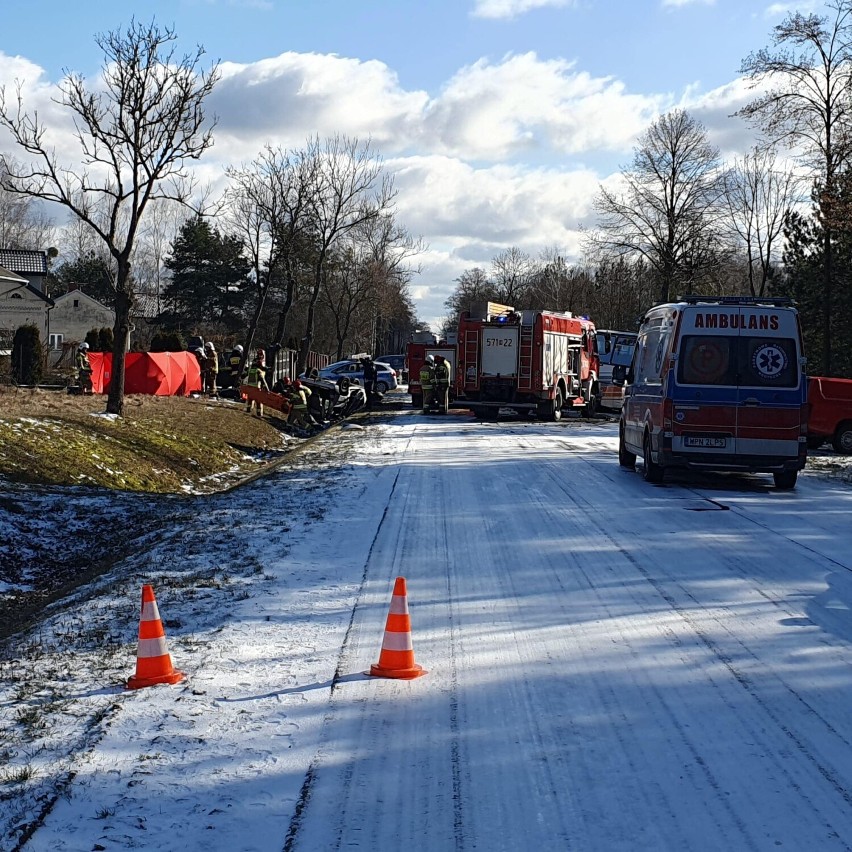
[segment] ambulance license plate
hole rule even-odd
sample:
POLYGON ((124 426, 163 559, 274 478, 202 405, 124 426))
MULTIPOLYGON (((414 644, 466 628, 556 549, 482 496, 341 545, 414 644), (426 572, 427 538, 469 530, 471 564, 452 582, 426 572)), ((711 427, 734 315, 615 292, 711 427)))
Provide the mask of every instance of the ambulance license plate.
POLYGON ((722 449, 726 447, 726 438, 722 437, 684 437, 684 445, 687 447, 722 449))

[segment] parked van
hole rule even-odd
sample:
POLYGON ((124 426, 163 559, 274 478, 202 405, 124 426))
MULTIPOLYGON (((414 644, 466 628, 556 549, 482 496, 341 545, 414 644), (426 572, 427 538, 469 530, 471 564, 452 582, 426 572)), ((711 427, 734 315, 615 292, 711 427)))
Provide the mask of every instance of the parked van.
POLYGON ((809 405, 808 430, 808 447, 815 450, 828 440, 837 453, 852 454, 852 380, 836 378, 811 377, 809 381, 808 401, 809 405))
POLYGON ((666 470, 675 467, 773 473, 776 488, 793 489, 807 456, 807 384, 798 313, 788 299, 720 298, 689 296, 679 301, 650 308, 641 321, 634 358, 627 377, 619 430, 619 464, 632 470, 638 455, 644 459, 644 479, 661 483, 666 470))
POLYGON ((621 409, 623 400, 623 387, 627 370, 632 362, 637 336, 636 332, 631 332, 597 329, 597 337, 600 366, 599 382, 600 390, 600 407, 614 414, 621 409))

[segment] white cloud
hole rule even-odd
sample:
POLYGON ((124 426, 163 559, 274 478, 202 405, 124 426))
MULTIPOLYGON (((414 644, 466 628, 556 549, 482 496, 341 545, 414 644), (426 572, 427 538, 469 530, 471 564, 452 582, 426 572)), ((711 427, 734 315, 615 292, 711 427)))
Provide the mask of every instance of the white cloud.
POLYGON ((699 4, 704 5, 715 5, 716 0, 662 0, 662 7, 678 8, 690 5, 695 5, 699 4))
MULTIPOLYGON (((37 112, 39 120, 45 129, 45 140, 49 146, 55 147, 57 156, 61 163, 71 157, 79 157, 79 149, 73 137, 73 123, 67 111, 53 101, 60 95, 54 83, 47 80, 42 68, 20 56, 8 56, 0 51, 0 89, 4 89, 4 97, 7 110, 13 112, 16 107, 19 86, 24 110, 29 113, 37 112)), ((0 149, 19 159, 23 159, 25 155, 12 141, 8 131, 0 128, 0 149)))
POLYGON ((562 7, 575 5, 576 0, 475 0, 474 7, 472 13, 475 17, 498 19, 513 18, 538 8, 549 7, 562 7))
POLYGON ((441 144, 444 153, 499 161, 522 155, 535 156, 546 150, 571 154, 603 150, 619 150, 664 107, 667 97, 630 95, 620 81, 610 77, 593 77, 585 72, 576 71, 573 63, 566 60, 541 60, 533 53, 506 56, 496 65, 483 59, 458 71, 430 106, 425 126, 441 144))
POLYGON ((415 135, 428 99, 425 92, 402 90, 395 74, 384 63, 342 58, 337 56, 288 52, 275 57, 248 64, 222 63, 222 77, 210 101, 211 108, 219 117, 219 132, 225 143, 245 152, 246 143, 254 139, 257 150, 268 141, 284 145, 300 145, 311 135, 329 136, 335 133, 374 139, 377 144, 388 147, 404 144, 415 135))
POLYGON ((824 8, 824 4, 819 0, 798 0, 798 2, 779 2, 770 4, 764 11, 764 18, 779 18, 791 13, 796 12, 806 15, 816 11, 819 8, 824 8))
POLYGON ((402 89, 395 73, 382 62, 349 59, 331 55, 287 53, 247 65, 223 64, 223 76, 211 100, 211 107, 219 116, 218 145, 244 153, 247 139, 255 139, 257 149, 267 142, 297 146, 312 134, 328 135, 339 132, 372 140, 387 153, 428 152, 479 160, 504 161, 526 156, 539 157, 620 149, 672 101, 672 96, 631 95, 619 80, 577 71, 569 60, 541 60, 533 53, 510 55, 495 63, 484 59, 459 70, 436 95, 402 89))
POLYGON ((443 303, 452 291, 455 279, 466 269, 476 266, 488 268, 494 255, 515 244, 534 256, 549 246, 558 245, 570 259, 579 260, 581 240, 579 226, 593 221, 592 203, 598 189, 599 177, 588 169, 567 171, 551 168, 535 168, 502 165, 479 168, 456 159, 438 156, 417 156, 388 161, 388 168, 394 173, 399 195, 399 218, 415 233, 423 233, 430 249, 418 259, 423 271, 418 287, 428 282, 428 291, 417 301, 421 317, 430 322, 443 315, 443 303))
POLYGON ((707 130, 710 141, 719 148, 722 159, 729 160, 741 155, 755 144, 759 133, 743 119, 733 114, 760 93, 747 78, 737 78, 731 82, 708 92, 702 93, 694 89, 687 92, 680 105, 704 125, 707 130))

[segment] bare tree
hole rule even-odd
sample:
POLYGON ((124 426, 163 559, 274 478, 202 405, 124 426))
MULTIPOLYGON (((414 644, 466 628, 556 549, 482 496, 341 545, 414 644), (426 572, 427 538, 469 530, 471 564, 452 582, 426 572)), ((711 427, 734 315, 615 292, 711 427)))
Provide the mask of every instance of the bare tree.
POLYGON ((337 134, 322 144, 316 139, 308 144, 309 158, 316 162, 316 190, 310 202, 310 215, 314 245, 312 286, 306 313, 305 332, 301 342, 298 364, 300 373, 306 367, 313 338, 317 303, 322 289, 326 264, 330 251, 346 234, 368 221, 378 218, 391 212, 395 195, 392 178, 383 173, 382 161, 373 153, 369 142, 363 143, 337 134))
POLYGON ((0 122, 31 158, 31 163, 19 166, 4 158, 6 173, 0 175, 3 188, 15 193, 59 203, 89 225, 104 243, 115 263, 115 311, 113 371, 106 411, 120 416, 124 402, 125 355, 128 347, 134 295, 131 280, 131 259, 142 216, 151 201, 167 197, 187 204, 196 186, 184 167, 187 160, 198 159, 212 144, 212 124, 205 118, 204 103, 219 76, 218 65, 205 72, 200 70, 204 49, 180 56, 174 45, 176 37, 172 29, 140 24, 133 20, 126 31, 115 30, 94 38, 104 55, 101 85, 89 90, 82 75, 69 72, 60 85, 61 97, 58 102, 72 114, 81 155, 79 168, 60 166, 37 113, 24 112, 20 83, 16 101, 10 104, 0 89, 0 122))
POLYGON ((136 283, 136 312, 146 317, 159 315, 162 310, 162 296, 165 283, 168 279, 164 274, 164 262, 170 251, 171 246, 186 218, 186 207, 167 199, 150 204, 140 229, 132 260, 133 276, 136 283))
POLYGON ((248 328, 241 369, 249 356, 255 334, 269 294, 279 276, 283 279, 284 298, 279 311, 275 333, 271 342, 273 347, 282 346, 288 315, 294 303, 301 273, 313 248, 312 204, 317 190, 318 157, 314 146, 292 152, 268 146, 246 167, 228 169, 231 184, 227 196, 233 208, 232 222, 244 238, 252 261, 257 289, 257 300, 254 313, 248 328))
POLYGON ((583 269, 569 266, 558 247, 550 247, 541 253, 531 289, 531 301, 529 306, 550 310, 575 312, 583 305, 588 309, 584 300, 591 286, 588 274, 583 269))
POLYGON ((619 257, 634 258, 643 257, 658 275, 660 300, 665 303, 678 288, 693 289, 718 260, 713 248, 717 241, 718 208, 722 185, 719 171, 718 150, 708 142, 705 128, 685 111, 678 109, 661 116, 641 137, 630 168, 621 171, 625 189, 618 191, 602 186, 595 203, 599 218, 597 229, 587 234, 587 251, 600 262, 619 257))
POLYGON ((348 233, 329 268, 325 287, 321 295, 321 302, 333 320, 337 345, 337 359, 342 358, 345 345, 357 324, 353 343, 356 350, 366 349, 375 355, 377 345, 384 337, 382 328, 406 301, 405 295, 412 272, 406 261, 423 250, 422 241, 413 238, 397 224, 392 213, 371 219, 348 233))
POLYGON ((792 169, 779 167, 774 149, 756 147, 740 160, 736 160, 725 176, 724 204, 725 210, 725 226, 732 241, 740 245, 745 254, 747 276, 750 293, 754 296, 764 296, 773 262, 776 258, 783 233, 785 216, 795 198, 797 179, 792 169))
POLYGON ((480 267, 474 267, 465 271, 455 280, 456 286, 453 292, 445 301, 444 306, 450 313, 450 318, 455 318, 456 324, 461 312, 471 310, 473 305, 479 302, 499 301, 499 294, 495 285, 488 277, 484 269, 480 267))
POLYGON ((792 13, 774 28, 773 46, 750 54, 742 63, 741 72, 750 78, 754 86, 763 85, 769 89, 736 113, 761 129, 770 140, 800 147, 802 161, 815 170, 820 187, 818 203, 823 221, 822 306, 823 341, 823 368, 831 375, 832 353, 831 324, 834 296, 834 249, 835 233, 834 212, 840 192, 838 182, 841 171, 848 165, 852 141, 852 0, 832 0, 826 6, 834 12, 833 18, 792 13))
POLYGON ((491 280, 498 289, 499 300, 505 304, 521 308, 529 307, 530 288, 536 272, 536 265, 532 258, 518 247, 513 246, 501 252, 491 262, 491 280))

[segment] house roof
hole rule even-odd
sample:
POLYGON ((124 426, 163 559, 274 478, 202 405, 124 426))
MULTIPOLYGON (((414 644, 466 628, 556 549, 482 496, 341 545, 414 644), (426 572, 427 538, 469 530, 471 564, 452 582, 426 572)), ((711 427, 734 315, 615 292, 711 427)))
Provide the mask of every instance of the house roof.
POLYGON ((0 265, 0 282, 18 284, 24 284, 28 283, 27 279, 22 277, 0 265))
POLYGON ((76 298, 80 296, 106 310, 114 313, 113 309, 78 288, 55 297, 53 301, 57 304, 72 298, 76 298))
POLYGON ((40 275, 47 275, 48 270, 47 253, 43 251, 12 249, 0 249, 0 266, 19 274, 26 273, 40 275))

